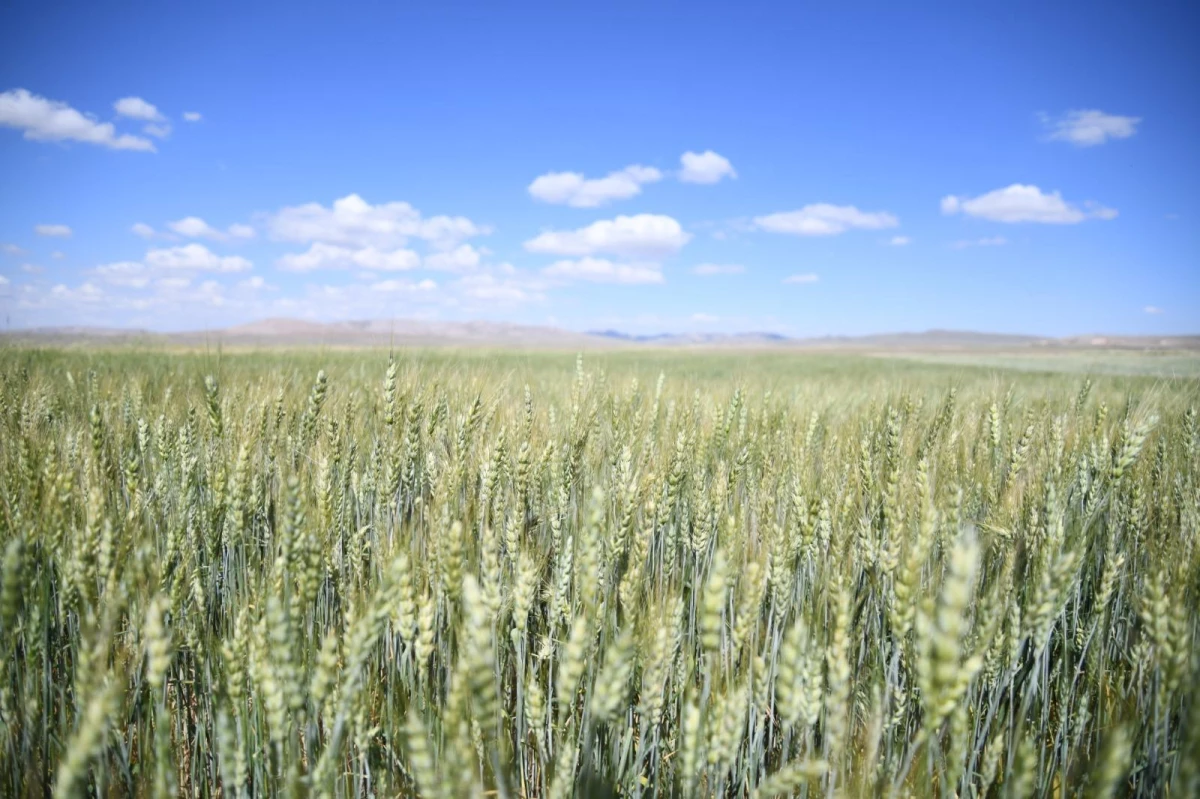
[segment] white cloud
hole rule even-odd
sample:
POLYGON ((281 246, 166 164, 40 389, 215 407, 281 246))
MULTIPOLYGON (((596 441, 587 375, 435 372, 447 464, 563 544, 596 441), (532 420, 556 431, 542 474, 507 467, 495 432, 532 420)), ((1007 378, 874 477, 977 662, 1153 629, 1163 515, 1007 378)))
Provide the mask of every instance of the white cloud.
POLYGON ((1160 315, 1165 313, 1164 309, 1156 306, 1148 305, 1143 308, 1144 313, 1152 315, 1160 315))
POLYGON ((632 165, 613 172, 602 178, 588 179, 581 173, 569 172, 548 173, 537 178, 528 186, 528 191, 534 198, 548 203, 569 205, 573 207, 590 208, 604 205, 615 200, 626 199, 640 194, 642 185, 662 180, 662 174, 658 169, 640 165, 632 165))
POLYGON ((719 317, 714 315, 700 312, 691 314, 691 320, 700 323, 714 323, 719 321, 719 317))
POLYGON ((320 242, 358 247, 390 248, 404 246, 409 238, 423 239, 441 249, 449 249, 468 238, 488 234, 490 230, 464 217, 437 216, 426 218, 409 203, 397 202, 372 205, 356 194, 337 199, 329 208, 316 203, 284 208, 266 218, 266 227, 273 238, 286 241, 320 242))
POLYGON ((1110 219, 1117 217, 1117 210, 1102 207, 1093 202, 1085 202, 1082 209, 1064 200, 1059 191, 1044 193, 1035 185, 1013 184, 1005 188, 998 189, 975 198, 967 198, 951 195, 941 199, 941 212, 946 215, 961 213, 993 221, 1008 223, 1030 222, 1052 224, 1075 224, 1089 218, 1110 219))
POLYGON ((809 204, 796 211, 782 212, 754 218, 754 224, 758 229, 772 232, 803 236, 823 236, 840 234, 850 229, 880 229, 897 227, 899 223, 895 216, 887 212, 863 212, 853 206, 839 206, 826 203, 809 204))
POLYGON ((118 115, 149 122, 161 121, 164 117, 154 105, 138 97, 126 97, 115 102, 113 106, 118 115))
POLYGON ((1042 121, 1050 130, 1049 139, 1068 142, 1081 147, 1093 146, 1105 143, 1109 139, 1122 139, 1132 137, 1136 132, 1137 125, 1143 120, 1138 117, 1113 115, 1094 110, 1072 110, 1057 118, 1053 118, 1043 115, 1042 121))
POLYGON ((995 247, 1007 245, 1008 241, 1005 236, 995 236, 991 237, 985 237, 974 240, 959 240, 950 245, 953 249, 963 249, 971 247, 995 247))
POLYGON ((207 224, 203 219, 196 217, 187 217, 173 222, 168 222, 167 226, 176 233, 189 238, 221 238, 222 234, 207 224))
POLYGON ((630 216, 619 216, 611 220, 601 220, 573 231, 549 231, 525 242, 525 248, 532 252, 569 256, 582 256, 600 253, 608 253, 625 256, 659 257, 679 251, 691 238, 691 234, 685 232, 676 220, 668 216, 648 214, 630 216))
POLYGON ((893 236, 889 242, 890 246, 901 247, 909 245, 911 242, 911 238, 907 236, 893 236))
POLYGON ((682 168, 679 174, 679 179, 684 182, 702 184, 715 184, 725 177, 736 178, 737 175, 729 160, 711 150, 702 153, 686 152, 680 157, 682 168))
POLYGON ((126 261, 106 264, 97 267, 94 271, 103 281, 112 285, 140 288, 146 287, 150 283, 149 271, 143 263, 126 261))
POLYGON ((391 279, 375 283, 370 286, 372 291, 392 293, 399 292, 409 293, 414 292, 427 292, 437 290, 437 283, 429 278, 416 282, 403 279, 391 279))
POLYGON ((305 272, 323 269, 350 269, 354 268, 378 271, 401 271, 415 269, 420 265, 420 256, 415 251, 402 248, 383 250, 372 247, 352 248, 316 242, 306 252, 287 254, 279 258, 276 263, 282 271, 305 272))
POLYGON ((253 276, 249 278, 238 282, 236 287, 247 290, 260 290, 268 287, 264 278, 260 276, 253 276))
POLYGON ((39 236, 63 238, 68 238, 72 235, 72 231, 69 226, 61 224, 40 224, 35 226, 34 230, 39 236))
POLYGON ((21 270, 30 274, 40 274, 45 270, 39 265, 29 263, 21 264, 21 270))
POLYGON ((462 244, 452 250, 432 254, 427 256, 424 261, 425 267, 429 269, 453 272, 466 272, 478 268, 481 262, 482 255, 480 251, 469 244, 462 244))
POLYGON ((181 290, 190 287, 192 282, 191 278, 183 277, 169 277, 167 278, 160 278, 155 281, 155 286, 161 289, 172 290, 181 290))
POLYGON ((256 234, 255 229, 248 225, 235 223, 230 225, 227 229, 227 235, 232 238, 237 239, 246 239, 253 238, 256 234))
POLYGON ((693 267, 691 271, 695 274, 702 276, 742 274, 746 268, 740 264, 724 264, 704 263, 693 267))
POLYGON ((0 275, 0 286, 6 286, 10 284, 10 279, 3 275, 0 275))
POLYGON ((57 260, 65 259, 66 255, 64 252, 57 250, 51 252, 50 257, 57 260))
POLYGON ((231 272, 247 271, 252 268, 252 263, 246 259, 239 256, 219 256, 200 244, 194 243, 176 247, 150 250, 146 255, 145 261, 148 265, 168 269, 231 272))
POLYGON ((503 277, 490 273, 471 274, 458 279, 452 285, 453 289, 464 298, 491 304, 509 304, 544 301, 545 296, 542 292, 544 286, 542 282, 514 275, 516 270, 506 264, 501 269, 503 277))
POLYGON ((113 149, 154 152, 155 148, 151 140, 129 134, 117 134, 113 124, 99 122, 64 103, 35 95, 24 89, 13 89, 0 94, 0 125, 23 130, 24 139, 36 141, 77 141, 95 144, 113 149))
POLYGON ((17 256, 24 254, 25 250, 15 244, 5 243, 0 245, 0 251, 1 251, 8 255, 17 256))
POLYGON ((783 284, 812 284, 819 281, 819 275, 812 273, 805 273, 801 274, 793 274, 783 279, 783 284))
POLYGON ((139 222, 131 226, 131 231, 136 235, 147 240, 155 236, 155 232, 154 228, 147 224, 139 222))
POLYGON ((143 132, 157 138, 166 138, 170 135, 172 128, 169 124, 155 123, 151 123, 143 126, 143 132))
POLYGON ((185 121, 192 122, 198 122, 202 120, 202 114, 198 112, 183 112, 182 116, 185 121))
POLYGON ((658 265, 645 263, 623 264, 604 259, 586 257, 578 260, 560 260, 543 269, 542 274, 548 277, 591 282, 630 285, 659 284, 666 282, 658 265))

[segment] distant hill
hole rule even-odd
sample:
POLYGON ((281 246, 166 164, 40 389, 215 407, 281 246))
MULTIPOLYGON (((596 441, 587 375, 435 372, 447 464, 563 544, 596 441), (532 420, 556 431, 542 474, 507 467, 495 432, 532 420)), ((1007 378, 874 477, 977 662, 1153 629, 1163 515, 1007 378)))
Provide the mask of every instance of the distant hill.
POLYGON ((378 319, 325 323, 289 318, 271 318, 221 329, 168 333, 131 329, 74 326, 39 328, 5 332, 1 337, 10 341, 51 344, 154 344, 187 346, 219 342, 229 345, 257 347, 286 346, 425 346, 581 349, 640 347, 780 349, 815 351, 898 352, 1002 352, 1040 350, 1200 350, 1200 336, 1127 336, 1085 335, 1057 338, 964 331, 936 330, 852 336, 792 338, 773 332, 632 334, 610 329, 580 333, 552 327, 481 321, 453 322, 404 319, 378 319))

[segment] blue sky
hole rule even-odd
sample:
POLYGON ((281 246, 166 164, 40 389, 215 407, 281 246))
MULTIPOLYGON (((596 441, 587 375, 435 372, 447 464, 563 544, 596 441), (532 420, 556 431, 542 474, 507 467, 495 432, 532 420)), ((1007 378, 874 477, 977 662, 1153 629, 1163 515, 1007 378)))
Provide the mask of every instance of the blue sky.
POLYGON ((267 317, 486 319, 639 332, 772 330, 796 336, 948 328, 1046 334, 1200 332, 1198 96, 1200 13, 1187 4, 538 4, 431 4, 402 10, 383 4, 10 3, 0 6, 0 306, 11 327, 80 323, 194 330, 267 317))

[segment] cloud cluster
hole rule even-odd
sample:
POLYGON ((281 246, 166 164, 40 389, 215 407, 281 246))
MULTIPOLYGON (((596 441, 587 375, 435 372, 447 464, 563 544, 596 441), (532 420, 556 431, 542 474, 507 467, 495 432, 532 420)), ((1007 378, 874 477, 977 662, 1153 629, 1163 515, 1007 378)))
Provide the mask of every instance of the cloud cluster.
POLYGON ((306 252, 286 254, 275 262, 282 271, 307 272, 319 270, 361 269, 375 271, 405 271, 417 268, 421 261, 420 255, 413 250, 402 248, 387 250, 370 247, 355 248, 316 242, 306 252))
MULTIPOLYGON (((255 231, 253 227, 243 224, 232 224, 224 231, 214 228, 201 218, 192 216, 167 223, 167 227, 175 233, 186 238, 204 238, 219 241, 225 241, 233 239, 247 239, 255 237, 255 231)), ((134 232, 144 236, 148 230, 149 235, 153 235, 153 229, 140 223, 134 226, 134 232)))
POLYGON ((59 101, 50 100, 23 89, 13 89, 0 94, 0 125, 22 130, 25 139, 36 141, 76 141, 94 144, 116 150, 155 151, 154 144, 148 139, 130 134, 118 134, 112 123, 98 121, 59 101))
POLYGON ((971 216, 997 222, 1012 223, 1027 222, 1049 224, 1075 224, 1088 219, 1110 220, 1116 217, 1118 212, 1089 201, 1084 203, 1082 208, 1065 201, 1059 191, 1044 192, 1035 185, 1013 184, 1005 188, 995 190, 974 198, 969 198, 950 195, 941 200, 941 213, 949 215, 961 213, 971 216))
POLYGON ((252 269, 251 261, 239 256, 221 256, 211 251, 203 245, 195 243, 169 248, 153 249, 147 252, 144 260, 147 265, 165 269, 222 272, 240 272, 252 269))
POLYGON ((395 248, 405 246, 409 239, 420 239, 440 249, 449 249, 466 239, 487 234, 491 230, 461 216, 444 216, 424 217, 416 208, 405 202, 394 202, 372 205, 355 193, 336 200, 329 208, 316 202, 282 209, 265 217, 266 230, 276 240, 292 242, 320 242, 355 247, 395 248))
MULTIPOLYGON (((661 181, 665 173, 654 167, 634 164, 612 172, 602 178, 588 178, 580 172, 549 172, 538 177, 526 188, 532 197, 543 202, 579 208, 592 208, 604 206, 614 201, 628 199, 641 194, 644 185, 661 181)), ((680 157, 681 168, 676 175, 681 182, 700 184, 714 184, 725 178, 736 178, 736 172, 728 159, 711 150, 702 153, 686 152, 680 157)))

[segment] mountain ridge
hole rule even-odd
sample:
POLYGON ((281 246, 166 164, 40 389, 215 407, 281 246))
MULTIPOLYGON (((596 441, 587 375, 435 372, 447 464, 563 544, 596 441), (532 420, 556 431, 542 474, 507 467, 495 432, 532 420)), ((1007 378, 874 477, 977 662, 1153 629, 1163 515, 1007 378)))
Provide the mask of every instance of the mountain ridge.
POLYGON ((619 347, 720 348, 874 351, 980 351, 1067 349, 1200 350, 1200 335, 1144 336, 1088 334, 1060 337, 932 329, 923 331, 811 337, 791 337, 768 331, 634 334, 612 329, 579 332, 553 327, 481 320, 458 322, 405 319, 370 319, 324 322, 284 317, 273 317, 216 329, 158 333, 147 329, 80 326, 41 327, 6 331, 0 335, 7 340, 54 343, 125 342, 156 342, 187 345, 216 341, 233 345, 262 346, 504 346, 557 349, 619 347))

